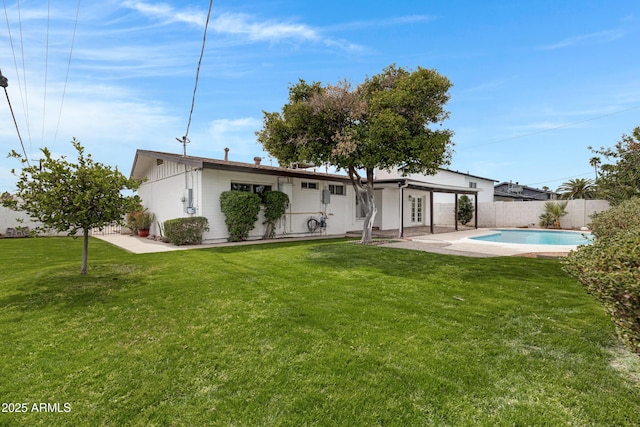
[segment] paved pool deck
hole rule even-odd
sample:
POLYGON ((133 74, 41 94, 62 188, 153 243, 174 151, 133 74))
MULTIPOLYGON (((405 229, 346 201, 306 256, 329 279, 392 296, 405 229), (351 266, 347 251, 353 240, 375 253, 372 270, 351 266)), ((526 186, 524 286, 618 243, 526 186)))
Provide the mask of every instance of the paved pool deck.
MULTIPOLYGON (((406 249, 461 256, 476 257, 520 256, 526 255, 535 256, 555 256, 567 253, 577 247, 573 246, 513 244, 472 240, 471 237, 496 233, 491 229, 474 229, 469 230, 445 233, 416 235, 406 239, 389 239, 389 242, 379 245, 385 247, 406 249)), ((316 240, 326 238, 339 238, 344 236, 325 236, 286 238, 271 240, 258 240, 228 243, 230 242, 185 246, 178 246, 130 235, 109 234, 93 236, 136 254, 167 252, 171 251, 259 244, 311 240, 316 240)))

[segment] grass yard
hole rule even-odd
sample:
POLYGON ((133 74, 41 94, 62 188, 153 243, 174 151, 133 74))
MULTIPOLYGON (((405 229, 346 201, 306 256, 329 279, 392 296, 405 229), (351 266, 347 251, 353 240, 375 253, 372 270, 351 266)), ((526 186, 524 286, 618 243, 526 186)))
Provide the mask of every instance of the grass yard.
POLYGON ((372 426, 636 426, 640 424, 640 362, 620 349, 611 321, 577 282, 563 273, 559 261, 522 258, 466 258, 354 244, 346 240, 283 243, 141 255, 132 255, 93 238, 90 244, 88 277, 80 277, 81 241, 67 238, 1 239, 2 271, 0 278, 0 399, 3 403, 0 425, 15 426, 166 426, 234 425, 239 426, 372 426), (9 412, 25 402, 27 413, 9 412), (41 407, 61 412, 35 412, 41 407))

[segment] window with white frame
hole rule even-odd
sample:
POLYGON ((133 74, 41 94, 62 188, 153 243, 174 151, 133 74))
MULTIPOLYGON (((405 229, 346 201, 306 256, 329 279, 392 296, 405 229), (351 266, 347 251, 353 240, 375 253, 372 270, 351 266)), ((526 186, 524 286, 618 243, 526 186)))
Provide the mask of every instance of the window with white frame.
POLYGON ((316 190, 319 189, 319 186, 317 182, 312 182, 302 181, 301 184, 301 188, 304 189, 316 190))
POLYGON ((329 191, 331 195, 346 195, 346 189, 344 185, 333 184, 329 184, 329 191))
POLYGON ((231 190, 238 191, 252 192, 258 195, 264 203, 265 197, 267 192, 272 190, 272 185, 257 184, 243 183, 231 182, 231 190))
POLYGON ((469 188, 477 188, 477 182, 470 181, 469 184, 469 188))

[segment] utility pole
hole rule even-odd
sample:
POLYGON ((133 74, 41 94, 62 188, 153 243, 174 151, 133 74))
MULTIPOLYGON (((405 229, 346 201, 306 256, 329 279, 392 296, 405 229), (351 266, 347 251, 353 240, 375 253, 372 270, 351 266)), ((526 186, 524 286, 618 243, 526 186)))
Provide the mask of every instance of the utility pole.
POLYGON ((0 87, 7 88, 8 86, 8 81, 7 77, 3 76, 1 70, 0 71, 0 87))
POLYGON ((177 138, 175 139, 183 145, 183 157, 186 157, 186 146, 190 141, 187 137, 186 135, 181 138, 177 138))

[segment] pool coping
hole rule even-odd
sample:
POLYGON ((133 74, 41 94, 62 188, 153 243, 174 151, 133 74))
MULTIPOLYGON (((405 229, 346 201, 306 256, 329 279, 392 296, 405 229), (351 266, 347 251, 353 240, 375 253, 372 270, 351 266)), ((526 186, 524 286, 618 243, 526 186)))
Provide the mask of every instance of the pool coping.
MULTIPOLYGON (((475 237, 494 234, 497 229, 511 230, 523 230, 518 228, 500 227, 494 228, 486 228, 431 235, 416 236, 411 238, 412 241, 431 246, 437 246, 444 249, 449 253, 456 252, 461 254, 470 253, 483 254, 487 256, 510 256, 527 254, 562 253, 567 253, 576 249, 579 245, 548 245, 520 244, 484 241, 471 239, 471 237, 475 237)), ((580 233, 585 231, 565 230, 558 231, 569 231, 580 233)))

